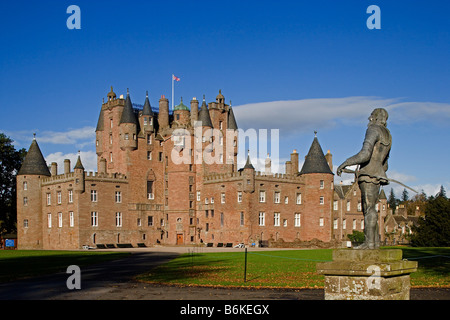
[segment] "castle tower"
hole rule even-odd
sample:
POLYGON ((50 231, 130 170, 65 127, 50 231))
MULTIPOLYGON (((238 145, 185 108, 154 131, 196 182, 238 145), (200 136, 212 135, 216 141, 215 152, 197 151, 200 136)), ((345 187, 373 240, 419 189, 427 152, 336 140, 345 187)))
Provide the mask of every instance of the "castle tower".
POLYGON ((227 158, 226 163, 232 165, 231 171, 235 171, 237 162, 238 144, 238 128, 237 124, 231 104, 230 100, 230 105, 228 109, 227 118, 227 128, 226 133, 227 137, 225 138, 226 144, 226 154, 227 158), (233 145, 227 145, 231 143, 233 145))
MULTIPOLYGON (((96 130, 96 153, 100 158, 104 152, 103 148, 104 122, 104 115, 103 108, 101 108, 101 109, 98 120, 96 130)), ((111 89, 112 91, 112 86, 111 89)))
POLYGON ((50 177, 51 175, 37 142, 34 137, 31 145, 19 171, 16 178, 17 188, 17 229, 19 241, 18 244, 19 249, 43 249, 43 244, 42 232, 43 224, 42 204, 41 191, 41 179, 45 177, 50 177))
POLYGON ((301 189, 302 199, 302 204, 308 216, 303 218, 302 225, 302 239, 307 240, 311 240, 315 238, 327 242, 331 241, 332 233, 332 209, 333 197, 334 175, 327 162, 317 137, 317 132, 315 132, 315 136, 304 163, 299 174, 304 178, 304 185, 301 189))
POLYGON ((255 169, 252 164, 250 158, 249 153, 247 159, 247 160, 245 165, 242 170, 243 172, 243 178, 244 192, 249 193, 253 193, 255 190, 255 169))
POLYGON ((180 104, 176 105, 173 112, 174 116, 174 122, 179 126, 186 127, 190 122, 190 112, 188 107, 187 106, 183 104, 183 100, 181 96, 180 104))
POLYGON ((76 193, 80 194, 85 192, 85 177, 84 166, 83 166, 81 161, 80 152, 79 152, 77 161, 74 168, 75 181, 74 190, 76 193))
POLYGON ((148 133, 150 133, 154 132, 154 114, 151 107, 148 96, 148 90, 146 93, 146 97, 141 115, 140 114, 139 120, 142 134, 148 133))
POLYGON ((125 104, 120 120, 119 124, 120 140, 120 148, 123 150, 127 150, 131 151, 137 149, 137 130, 138 124, 135 113, 134 113, 128 88, 127 90, 127 95, 125 104))

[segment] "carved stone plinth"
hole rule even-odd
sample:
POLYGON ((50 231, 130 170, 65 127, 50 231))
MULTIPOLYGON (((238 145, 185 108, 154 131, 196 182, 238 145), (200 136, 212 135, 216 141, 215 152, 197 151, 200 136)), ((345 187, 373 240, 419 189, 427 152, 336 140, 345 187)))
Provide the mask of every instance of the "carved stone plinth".
POLYGON ((337 249, 333 251, 333 261, 320 263, 317 264, 317 273, 325 275, 325 300, 409 300, 410 294, 410 273, 417 271, 417 262, 402 259, 402 250, 395 249, 360 250, 348 249, 337 249))

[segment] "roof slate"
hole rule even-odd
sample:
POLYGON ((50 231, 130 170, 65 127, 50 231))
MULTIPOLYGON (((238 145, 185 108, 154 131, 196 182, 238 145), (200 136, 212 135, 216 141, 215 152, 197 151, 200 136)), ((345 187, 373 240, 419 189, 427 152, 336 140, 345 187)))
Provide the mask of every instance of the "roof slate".
POLYGON ((38 175, 51 176, 50 172, 43 156, 36 140, 34 138, 25 158, 19 171, 17 175, 38 175))

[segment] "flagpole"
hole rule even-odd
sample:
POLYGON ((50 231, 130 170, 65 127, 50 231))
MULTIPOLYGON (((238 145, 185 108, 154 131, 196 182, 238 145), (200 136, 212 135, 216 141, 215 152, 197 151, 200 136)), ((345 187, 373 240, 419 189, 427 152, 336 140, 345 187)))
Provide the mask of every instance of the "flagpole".
POLYGON ((172 73, 172 112, 174 108, 174 76, 172 73))

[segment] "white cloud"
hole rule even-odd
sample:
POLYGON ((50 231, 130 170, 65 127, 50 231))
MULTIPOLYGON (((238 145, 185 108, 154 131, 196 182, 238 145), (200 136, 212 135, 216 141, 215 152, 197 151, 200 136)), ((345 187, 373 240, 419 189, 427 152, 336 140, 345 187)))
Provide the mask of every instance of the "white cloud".
POLYGON ((388 120, 398 123, 424 121, 443 122, 450 120, 450 104, 446 103, 422 102, 400 102, 401 98, 393 98, 389 99, 369 96, 352 96, 354 97, 290 100, 253 103, 237 106, 233 109, 240 128, 282 128, 284 132, 290 134, 309 131, 316 129, 333 127, 338 123, 350 124, 360 122, 366 122, 369 115, 374 108, 386 108, 390 115, 388 120))
MULTIPOLYGON (((72 172, 78 158, 78 153, 68 153, 64 154, 61 152, 57 152, 55 153, 51 153, 44 158, 49 166, 52 162, 56 162, 58 166, 58 174, 62 174, 64 171, 64 160, 69 158, 70 162, 70 168, 72 172)), ((97 171, 97 154, 93 151, 81 151, 80 154, 81 161, 86 171, 97 171)))

